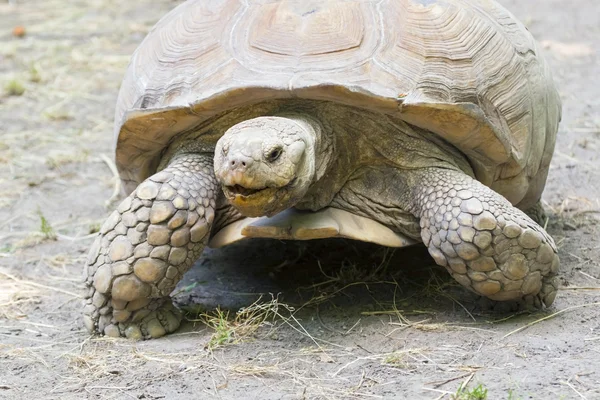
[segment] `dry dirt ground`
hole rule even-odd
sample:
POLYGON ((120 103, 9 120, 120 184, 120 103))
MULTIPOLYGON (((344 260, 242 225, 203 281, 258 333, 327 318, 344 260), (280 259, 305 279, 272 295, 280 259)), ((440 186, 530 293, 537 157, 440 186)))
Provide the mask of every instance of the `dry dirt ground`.
POLYGON ((115 177, 111 169, 111 129, 116 94, 131 53, 157 19, 178 3, 172 0, 2 1, 0 5, 0 399, 189 399, 338 399, 363 398, 410 399, 473 398, 504 399, 600 399, 600 192, 600 60, 600 12, 596 0, 502 0, 544 45, 564 102, 564 113, 544 200, 551 214, 548 229, 560 247, 562 288, 552 309, 531 314, 487 313, 479 300, 465 293, 434 266, 422 247, 394 251, 361 244, 339 241, 289 243, 257 241, 207 253, 181 285, 176 296, 179 304, 192 310, 180 332, 158 340, 135 342, 90 336, 82 329, 79 283, 83 262, 94 235, 114 203, 115 177), (214 313, 217 303, 231 310, 229 320, 214 313), (26 31, 24 37, 16 37, 12 30, 20 24, 26 31), (236 316, 240 306, 251 306, 236 316), (467 388, 456 396, 460 385, 467 388))

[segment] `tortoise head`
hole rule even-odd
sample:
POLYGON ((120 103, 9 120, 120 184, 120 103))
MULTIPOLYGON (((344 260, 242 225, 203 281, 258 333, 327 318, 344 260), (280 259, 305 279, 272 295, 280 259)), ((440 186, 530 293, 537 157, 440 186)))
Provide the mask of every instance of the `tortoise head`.
POLYGON ((314 178, 316 166, 315 153, 316 127, 305 119, 292 117, 259 117, 236 124, 226 132, 216 145, 214 161, 215 174, 223 189, 224 194, 233 206, 243 215, 248 217, 271 216, 295 205, 306 193, 314 178))

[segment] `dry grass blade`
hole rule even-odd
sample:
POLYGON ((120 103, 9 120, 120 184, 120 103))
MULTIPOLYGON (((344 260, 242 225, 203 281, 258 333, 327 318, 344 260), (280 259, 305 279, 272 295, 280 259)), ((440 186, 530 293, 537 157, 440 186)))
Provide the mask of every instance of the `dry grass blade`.
POLYGON ((566 385, 576 393, 581 399, 586 400, 587 400, 587 397, 585 396, 576 389, 571 382, 567 381, 562 381, 559 383, 566 385))
POLYGON ((475 373, 472 373, 462 382, 457 391, 458 392, 459 392, 465 389, 468 385, 475 375, 475 373))
POLYGON ((273 328, 275 319, 282 316, 278 309, 283 308, 292 313, 294 309, 284 304, 278 302, 277 298, 273 297, 270 302, 262 303, 260 298, 252 304, 239 310, 233 318, 230 318, 228 311, 224 311, 218 308, 213 312, 201 314, 199 319, 190 321, 198 321, 202 322, 215 331, 206 346, 207 349, 211 351, 216 348, 225 345, 239 343, 250 338, 262 327, 267 325, 273 328))
POLYGON ((21 307, 29 305, 40 303, 40 293, 37 289, 27 285, 21 284, 17 281, 7 280, 0 280, 0 318, 7 319, 19 319, 24 317, 27 315, 21 309, 21 307))
POLYGON ((121 181, 119 173, 113 160, 104 154, 100 154, 100 157, 104 163, 108 166, 111 171, 113 175, 113 178, 115 182, 113 192, 108 200, 105 201, 105 207, 109 207, 119 198, 121 187, 121 181))
POLYGON ((38 288, 61 293, 77 298, 84 298, 80 295, 63 289, 44 285, 34 282, 26 280, 19 279, 12 275, 6 272, 0 271, 0 275, 1 274, 14 281, 20 284, 31 286, 38 288))
POLYGON ((427 383, 433 385, 436 389, 448 383, 456 380, 465 378, 471 375, 473 375, 469 373, 462 375, 444 380, 444 381, 435 382, 431 382, 427 383))
POLYGON ((577 309, 594 306, 600 306, 600 302, 592 303, 575 306, 569 307, 554 313, 547 316, 531 322, 525 325, 506 334, 502 338, 504 339, 514 334, 524 330, 543 321, 551 319, 563 313, 577 309))

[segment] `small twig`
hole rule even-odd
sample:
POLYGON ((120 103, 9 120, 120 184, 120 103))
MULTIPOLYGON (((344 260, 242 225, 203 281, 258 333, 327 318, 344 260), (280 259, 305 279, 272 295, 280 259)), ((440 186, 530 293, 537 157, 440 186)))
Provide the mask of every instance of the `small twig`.
POLYGON ((587 397, 586 397, 582 394, 568 381, 561 381, 560 383, 564 384, 570 387, 573 391, 579 395, 581 399, 587 400, 587 397))
MULTIPOLYGON (((585 276, 589 278, 597 281, 599 279, 591 275, 586 273, 583 271, 577 271, 580 273, 585 276)), ((591 260, 586 261, 589 263, 591 260)))
POLYGON ((79 237, 73 237, 65 235, 58 233, 56 233, 57 238, 65 240, 74 241, 86 240, 89 239, 94 238, 99 235, 97 234, 99 233, 94 233, 87 235, 79 237))
POLYGON ((373 354, 373 352, 367 349, 363 346, 359 344, 356 344, 357 347, 370 354, 373 354))
POLYGON ((317 259, 317 264, 322 275, 328 278, 328 282, 334 282, 339 281, 339 278, 327 275, 323 270, 320 260, 317 259))
MULTIPOLYGON (((312 340, 314 344, 318 347, 321 352, 326 355, 330 358, 332 359, 331 357, 312 335, 309 334, 304 327, 295 317, 294 314, 290 314, 290 319, 293 319, 296 324, 301 328, 299 329, 298 329, 291 324, 290 325, 289 320, 284 320, 285 323, 297 331, 301 333, 312 340)), ((318 339, 328 344, 334 344, 321 339, 318 339)))
POLYGON ((6 225, 10 224, 13 221, 21 217, 21 214, 19 213, 17 214, 5 221, 4 221, 0 224, 0 228, 2 228, 6 225))
POLYGON ((88 386, 85 388, 90 389, 97 389, 116 390, 129 390, 132 388, 128 386, 88 386))
POLYGON ((60 330, 62 330, 62 328, 57 327, 57 326, 39 323, 32 322, 28 321, 19 321, 20 323, 27 324, 40 327, 50 328, 60 330))
POLYGON ((335 377, 341 372, 345 369, 357 362, 361 361, 372 360, 376 359, 381 358, 381 355, 372 355, 374 356, 360 357, 355 359, 347 363, 341 367, 335 372, 332 375, 332 377, 335 377))
POLYGON ((429 314, 435 314, 435 312, 433 311, 429 311, 413 310, 408 312, 404 310, 383 310, 379 311, 364 311, 359 314, 367 316, 388 315, 397 315, 398 312, 402 312, 403 314, 412 316, 416 315, 429 314))
POLYGON ((449 295, 445 295, 445 296, 460 306, 467 314, 472 320, 476 322, 476 321, 475 317, 471 314, 465 306, 457 300, 453 298, 453 297, 449 295))
POLYGON ((105 207, 109 208, 113 203, 119 196, 121 188, 121 180, 118 171, 114 162, 109 157, 104 154, 100 154, 100 158, 105 162, 111 171, 115 180, 115 185, 112 194, 109 199, 105 201, 105 207))
POLYGON ((439 388, 439 387, 444 385, 447 383, 460 379, 464 378, 470 375, 472 375, 468 373, 466 374, 452 378, 442 381, 435 382, 431 382, 427 383, 430 384, 434 386, 435 388, 439 388))
POLYGON ((405 322, 400 323, 394 322, 388 322, 388 325, 398 326, 405 327, 413 327, 421 325, 423 325, 427 322, 431 320, 431 318, 427 318, 420 321, 414 322, 408 321, 408 323, 403 323, 405 322))
POLYGON ((39 284, 34 282, 22 280, 15 277, 5 272, 0 271, 0 275, 1 274, 18 283, 20 283, 31 286, 49 290, 54 291, 72 296, 78 298, 82 298, 84 297, 75 293, 71 292, 58 288, 48 286, 39 284))
POLYGON ((438 389, 423 387, 424 391, 425 390, 433 391, 439 393, 443 393, 435 400, 439 400, 443 398, 444 396, 453 394, 453 392, 446 391, 438 389))
POLYGON ((343 334, 346 335, 350 334, 350 333, 361 321, 360 317, 355 324, 343 334))
POLYGON ((504 339, 512 335, 528 328, 538 323, 552 318, 560 314, 576 309, 592 306, 600 306, 600 303, 592 303, 575 306, 569 307, 537 320, 531 322, 523 326, 508 333, 502 337, 504 339))
POLYGON ((590 210, 585 210, 576 212, 572 215, 576 216, 584 214, 595 214, 600 213, 600 210, 597 210, 594 209, 590 210))
POLYGON ((330 332, 335 333, 340 335, 344 335, 344 332, 338 331, 326 325, 322 319, 320 315, 319 305, 316 306, 316 311, 315 313, 318 321, 323 328, 330 332))
POLYGON ((458 389, 458 392, 461 392, 467 387, 469 383, 473 378, 475 374, 476 373, 471 373, 469 377, 464 381, 461 384, 458 389))
POLYGON ((364 370, 362 370, 361 378, 358 384, 358 385, 353 388, 353 391, 355 391, 359 390, 362 386, 365 380, 365 377, 366 375, 364 370))

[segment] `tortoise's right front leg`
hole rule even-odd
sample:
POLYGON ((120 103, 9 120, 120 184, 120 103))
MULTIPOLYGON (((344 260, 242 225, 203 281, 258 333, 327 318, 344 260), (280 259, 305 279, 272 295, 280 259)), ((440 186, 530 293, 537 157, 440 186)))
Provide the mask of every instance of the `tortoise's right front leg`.
POLYGON ((84 310, 84 324, 90 332, 97 332, 112 336, 124 336, 135 339, 159 337, 178 329, 182 318, 180 313, 172 304, 169 295, 183 275, 200 256, 208 239, 214 217, 217 193, 217 183, 214 176, 212 154, 182 154, 173 159, 169 166, 146 180, 129 196, 124 200, 105 222, 90 252, 86 268, 87 295, 84 310))

